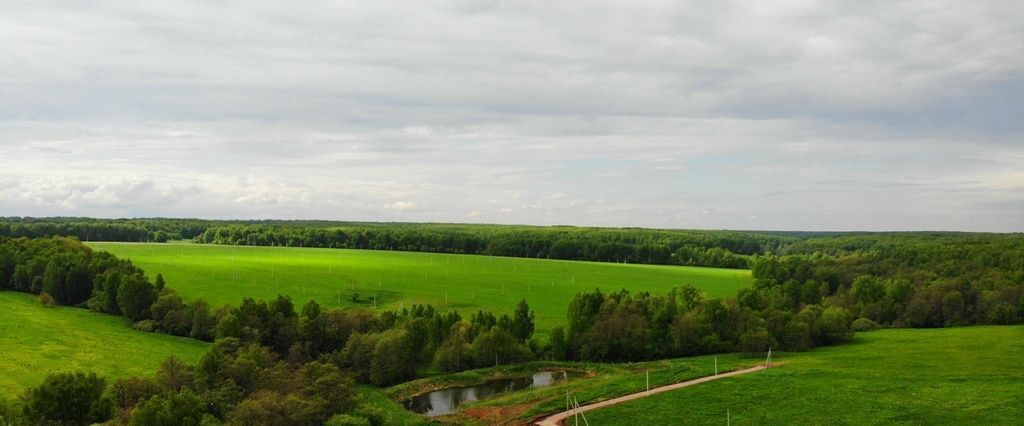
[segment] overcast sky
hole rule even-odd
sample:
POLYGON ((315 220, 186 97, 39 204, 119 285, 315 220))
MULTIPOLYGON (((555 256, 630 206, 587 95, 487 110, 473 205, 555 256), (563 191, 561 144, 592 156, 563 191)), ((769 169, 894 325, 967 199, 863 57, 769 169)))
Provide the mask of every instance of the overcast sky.
POLYGON ((0 9, 0 215, 129 217, 146 216, 468 222, 790 230, 957 230, 1024 231, 1024 4, 1020 1, 592 1, 184 1, 2 1, 0 9))

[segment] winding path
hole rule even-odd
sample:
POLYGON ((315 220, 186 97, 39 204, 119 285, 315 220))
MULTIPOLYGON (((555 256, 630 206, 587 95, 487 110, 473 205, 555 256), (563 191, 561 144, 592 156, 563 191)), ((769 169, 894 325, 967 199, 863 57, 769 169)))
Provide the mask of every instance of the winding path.
POLYGON ((720 379, 754 372, 764 370, 764 364, 750 368, 723 373, 717 375, 707 376, 691 380, 663 386, 644 391, 631 394, 587 405, 584 405, 577 409, 560 412, 544 418, 536 422, 535 425, 546 426, 557 426, 562 424, 562 421, 571 417, 576 413, 581 413, 629 401, 645 397, 646 396, 695 385, 720 379))

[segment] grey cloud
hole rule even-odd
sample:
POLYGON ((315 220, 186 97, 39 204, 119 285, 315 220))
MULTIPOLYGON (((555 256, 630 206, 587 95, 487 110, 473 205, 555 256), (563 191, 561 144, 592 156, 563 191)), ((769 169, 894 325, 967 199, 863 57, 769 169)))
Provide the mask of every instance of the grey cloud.
POLYGON ((221 217, 287 217, 374 220, 447 220, 492 222, 752 228, 1022 230, 1024 103, 1024 5, 1017 2, 873 1, 850 4, 823 2, 642 1, 596 5, 591 2, 511 2, 447 0, 431 2, 177 2, 173 4, 108 1, 94 3, 9 1, 0 6, 0 39, 7 40, 0 72, 0 214, 175 215, 221 217))

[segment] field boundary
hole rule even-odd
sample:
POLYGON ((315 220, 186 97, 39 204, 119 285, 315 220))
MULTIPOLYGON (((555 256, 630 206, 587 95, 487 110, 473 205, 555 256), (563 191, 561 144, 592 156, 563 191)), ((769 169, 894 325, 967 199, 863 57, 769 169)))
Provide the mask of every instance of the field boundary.
POLYGON ((582 406, 575 409, 559 412, 545 417, 540 420, 533 423, 540 426, 561 426, 563 421, 578 413, 584 413, 593 410, 633 400, 660 393, 721 379, 755 372, 765 370, 765 365, 759 365, 754 367, 698 378, 659 387, 648 390, 626 395, 611 399, 582 406))

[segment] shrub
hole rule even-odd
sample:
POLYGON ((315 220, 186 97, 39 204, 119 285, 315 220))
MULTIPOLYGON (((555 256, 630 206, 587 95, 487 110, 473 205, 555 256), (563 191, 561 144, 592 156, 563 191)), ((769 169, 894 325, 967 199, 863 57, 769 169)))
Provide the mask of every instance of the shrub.
POLYGON ((876 330, 880 328, 878 324, 871 320, 867 318, 862 317, 854 321, 851 325, 851 329, 856 332, 862 332, 876 330))
POLYGON ((43 292, 38 295, 38 300, 42 305, 47 306, 53 306, 57 304, 56 300, 46 292, 43 292))
POLYGON ((146 332, 155 332, 158 328, 158 324, 153 320, 143 320, 137 322, 132 325, 133 328, 139 331, 146 332))

